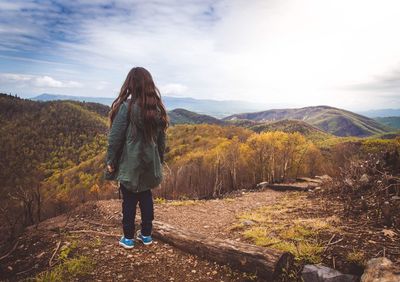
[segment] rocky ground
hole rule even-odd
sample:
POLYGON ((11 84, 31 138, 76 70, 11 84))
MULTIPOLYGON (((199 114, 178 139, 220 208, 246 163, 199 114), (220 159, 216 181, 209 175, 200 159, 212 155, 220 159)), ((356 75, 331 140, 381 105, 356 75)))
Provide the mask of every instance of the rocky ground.
MULTIPOLYGON (((150 246, 137 245, 133 250, 125 250, 117 246, 117 242, 121 233, 121 200, 111 200, 87 203, 67 214, 42 222, 36 227, 30 227, 18 240, 3 246, 0 258, 0 279, 7 281, 14 281, 35 277, 40 281, 108 281, 112 280, 119 281, 257 281, 257 277, 253 274, 238 272, 225 265, 220 265, 186 253, 157 240, 150 246)), ((257 218, 243 221, 243 214, 250 214, 261 209, 267 211, 266 207, 281 208, 276 224, 295 218, 339 218, 335 222, 338 228, 335 232, 323 232, 320 239, 323 246, 322 263, 346 272, 359 271, 350 267, 348 254, 361 249, 363 256, 358 263, 367 259, 384 255, 390 258, 395 264, 400 263, 400 237, 398 230, 387 228, 362 225, 350 218, 342 218, 340 212, 340 202, 326 202, 312 192, 280 192, 266 189, 262 191, 240 193, 232 198, 198 201, 165 201, 161 199, 156 199, 155 210, 156 219, 178 227, 187 229, 210 236, 255 243, 243 234, 257 222, 257 218), (282 203, 298 198, 291 207, 282 203)))

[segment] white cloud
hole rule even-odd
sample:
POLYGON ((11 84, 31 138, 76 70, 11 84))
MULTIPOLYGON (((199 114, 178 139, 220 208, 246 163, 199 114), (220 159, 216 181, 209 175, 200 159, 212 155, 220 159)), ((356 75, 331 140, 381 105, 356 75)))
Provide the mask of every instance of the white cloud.
POLYGON ((21 74, 5 73, 0 73, 0 82, 7 85, 15 85, 19 88, 31 87, 40 88, 79 88, 84 86, 80 83, 75 81, 60 81, 53 78, 49 76, 41 76, 21 74))
POLYGON ((160 91, 164 94, 168 96, 182 96, 187 95, 187 93, 188 87, 184 85, 177 83, 170 83, 160 87, 160 91))

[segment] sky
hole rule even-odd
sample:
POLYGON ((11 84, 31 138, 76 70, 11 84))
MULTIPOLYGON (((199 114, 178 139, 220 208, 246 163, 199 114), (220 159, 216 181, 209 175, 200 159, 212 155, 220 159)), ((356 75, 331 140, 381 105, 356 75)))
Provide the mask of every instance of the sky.
POLYGON ((206 99, 250 101, 267 105, 272 108, 278 105, 294 107, 317 105, 328 105, 353 110, 364 110, 384 108, 400 108, 400 0, 244 0, 200 0, 192 1, 162 0, 108 1, 104 0, 58 1, 0 0, 0 92, 16 94, 22 97, 31 97, 44 93, 89 96, 116 97, 128 72, 132 67, 141 66, 150 71, 162 95, 206 99))

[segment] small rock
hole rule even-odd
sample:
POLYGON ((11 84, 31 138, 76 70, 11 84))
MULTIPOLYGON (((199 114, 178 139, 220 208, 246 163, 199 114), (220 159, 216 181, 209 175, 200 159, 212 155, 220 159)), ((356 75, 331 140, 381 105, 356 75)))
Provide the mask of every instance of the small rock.
POLYGON ((194 273, 198 272, 197 271, 193 269, 191 272, 194 273))
POLYGON ((250 220, 246 220, 241 223, 245 226, 251 226, 255 224, 254 221, 250 220))
POLYGON ((127 258, 132 258, 133 256, 134 255, 131 254, 127 255, 127 258))
POLYGON ((122 279, 123 277, 122 273, 121 275, 120 273, 117 277, 118 279, 122 279))
POLYGON ((344 181, 347 185, 351 186, 355 185, 354 184, 353 180, 352 180, 348 178, 347 177, 344 181))
POLYGON ((374 258, 368 261, 365 269, 364 273, 361 278, 361 282, 396 282, 400 281, 400 269, 396 268, 390 260, 384 257, 374 258))
POLYGON ((363 174, 360 178, 359 180, 360 182, 365 184, 369 182, 369 176, 367 174, 363 174))
POLYGON ((13 270, 12 266, 8 266, 7 268, 10 272, 11 271, 13 270))
POLYGON ((352 275, 347 274, 343 274, 340 272, 334 269, 325 266, 319 265, 305 265, 302 272, 302 277, 304 282, 322 282, 320 281, 327 282, 353 282, 357 281, 357 277, 352 275))

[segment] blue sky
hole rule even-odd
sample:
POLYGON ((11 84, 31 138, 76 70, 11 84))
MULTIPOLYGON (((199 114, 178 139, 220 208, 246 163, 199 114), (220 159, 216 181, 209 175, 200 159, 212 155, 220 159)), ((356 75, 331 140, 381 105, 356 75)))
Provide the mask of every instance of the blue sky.
POLYGON ((324 104, 354 110, 364 110, 378 108, 400 108, 400 38, 397 31, 400 26, 400 3, 396 0, 312 0, 214 1, 208 0, 188 1, 126 1, 85 0, 81 1, 8 1, 0 0, 0 92, 16 93, 25 98, 46 93, 92 96, 115 97, 129 69, 134 66, 143 66, 150 70, 163 95, 225 100, 242 100, 259 102, 273 107, 282 106, 303 106, 324 104))

